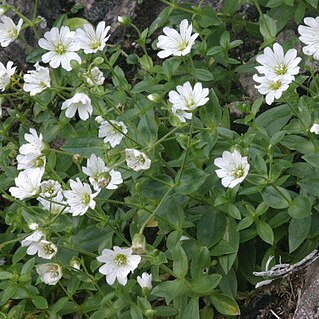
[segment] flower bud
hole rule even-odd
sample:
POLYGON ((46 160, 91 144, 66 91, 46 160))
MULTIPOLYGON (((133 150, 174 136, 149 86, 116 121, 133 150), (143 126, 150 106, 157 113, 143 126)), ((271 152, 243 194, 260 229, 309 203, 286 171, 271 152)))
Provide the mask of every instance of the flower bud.
POLYGON ((149 100, 156 103, 160 101, 161 100, 161 96, 158 94, 149 94, 147 97, 149 100))
POLYGON ((79 154, 74 154, 73 157, 73 161, 75 164, 79 164, 80 165, 83 159, 81 155, 79 154))
POLYGON ((76 268, 74 269, 80 270, 81 265, 78 259, 76 258, 72 258, 70 262, 71 267, 76 268))
POLYGON ((129 17, 125 16, 118 16, 118 23, 119 21, 122 25, 126 26, 130 26, 131 24, 131 19, 129 17))
POLYGON ((104 61, 105 60, 101 57, 97 57, 93 60, 93 64, 95 65, 99 65, 103 63, 104 61))
POLYGON ((145 236, 142 234, 136 233, 138 234, 135 234, 132 241, 132 245, 131 247, 134 253, 141 254, 143 254, 145 252, 146 242, 145 236))

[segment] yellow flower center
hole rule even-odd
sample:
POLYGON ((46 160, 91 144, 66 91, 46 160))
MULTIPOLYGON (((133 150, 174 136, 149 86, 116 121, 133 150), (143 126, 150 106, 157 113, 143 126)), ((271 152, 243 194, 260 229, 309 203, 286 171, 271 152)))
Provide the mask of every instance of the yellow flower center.
POLYGON ((90 194, 86 193, 88 194, 84 194, 82 197, 82 203, 87 205, 88 204, 90 203, 91 199, 90 194))
POLYGON ((63 55, 67 51, 63 44, 59 42, 55 47, 55 52, 59 54, 59 55, 63 55))
POLYGON ((97 177, 96 179, 98 183, 99 187, 103 188, 107 186, 110 182, 111 178, 109 173, 107 172, 106 172, 102 174, 97 177))
POLYGON ((275 69, 275 73, 278 75, 283 75, 287 73, 288 69, 287 65, 286 65, 282 63, 281 63, 277 65, 276 65, 275 69))
POLYGON ((239 178, 243 176, 244 174, 244 170, 241 168, 237 168, 234 172, 234 176, 237 178, 239 178))
POLYGON ((142 163, 143 165, 146 161, 143 155, 138 155, 140 156, 137 156, 138 161, 142 163))
POLYGON ((127 263, 127 259, 126 255, 122 254, 117 254, 114 260, 114 261, 116 264, 116 265, 120 266, 128 264, 127 263))
POLYGON ((185 50, 188 46, 188 42, 183 40, 179 43, 178 48, 178 50, 181 51, 185 50))
POLYGON ((50 255, 54 253, 55 251, 53 247, 52 248, 51 244, 45 244, 47 245, 43 245, 45 246, 43 247, 46 253, 46 254, 50 255))
POLYGON ((15 39, 17 38, 19 33, 17 29, 13 28, 8 31, 8 32, 10 36, 10 38, 15 39))
POLYGON ((99 40, 96 39, 94 40, 90 43, 90 46, 92 50, 96 50, 100 47, 101 43, 99 40))
POLYGON ((44 165, 44 161, 43 157, 38 157, 34 162, 34 167, 43 167, 44 165))
POLYGON ((270 86, 271 89, 274 90, 278 90, 281 86, 282 85, 281 81, 273 81, 270 86))
POLYGON ((52 265, 50 271, 52 277, 58 277, 59 275, 59 267, 56 265, 52 265))

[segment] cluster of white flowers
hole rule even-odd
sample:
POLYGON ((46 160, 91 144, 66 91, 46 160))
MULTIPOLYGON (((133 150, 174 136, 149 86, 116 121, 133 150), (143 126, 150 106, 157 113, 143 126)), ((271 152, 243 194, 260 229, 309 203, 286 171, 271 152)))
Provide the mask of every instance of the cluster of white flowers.
POLYGON ((286 54, 285 54, 281 44, 275 43, 272 48, 266 47, 263 54, 257 56, 256 60, 261 65, 256 67, 257 71, 263 76, 254 75, 253 78, 259 84, 255 86, 261 94, 266 95, 265 99, 267 104, 271 105, 275 99, 279 99, 282 95, 282 93, 288 89, 290 83, 295 79, 295 75, 299 73, 299 65, 301 58, 297 56, 297 49, 289 49, 286 54))

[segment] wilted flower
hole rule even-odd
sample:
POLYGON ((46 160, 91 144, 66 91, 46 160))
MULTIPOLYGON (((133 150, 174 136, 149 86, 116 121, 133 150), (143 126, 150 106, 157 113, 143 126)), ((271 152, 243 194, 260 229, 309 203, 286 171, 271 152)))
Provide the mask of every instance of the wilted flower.
POLYGON ((73 216, 79 216, 85 214, 89 208, 94 209, 96 204, 94 198, 98 195, 99 191, 93 194, 89 184, 81 182, 79 178, 77 178, 76 181, 70 179, 70 184, 71 190, 67 190, 63 192, 65 196, 70 207, 68 210, 69 213, 72 213, 73 216))
POLYGON ((102 21, 98 23, 96 31, 91 24, 85 24, 80 28, 76 29, 76 39, 80 46, 80 48, 84 50, 84 53, 88 54, 103 50, 107 41, 111 37, 107 35, 110 29, 110 26, 105 27, 105 23, 106 22, 102 21))
POLYGON ((39 46, 44 49, 49 51, 42 56, 42 61, 45 63, 49 63, 52 68, 57 68, 61 65, 64 69, 68 71, 73 70, 70 64, 71 60, 74 60, 81 64, 81 59, 79 55, 75 52, 80 49, 80 45, 76 42, 75 37, 75 32, 71 31, 67 26, 63 26, 59 29, 56 27, 54 27, 49 31, 44 34, 44 38, 41 38, 38 42, 39 46))
POLYGON ((28 73, 30 74, 25 74, 24 76, 24 80, 25 82, 23 86, 24 91, 29 92, 31 96, 33 96, 39 93, 40 93, 47 88, 50 87, 50 81, 49 68, 40 66, 38 62, 34 65, 36 69, 37 70, 29 70, 28 73))
POLYGON ((105 81, 105 77, 103 76, 103 72, 97 67, 93 67, 89 72, 85 73, 84 77, 86 82, 89 86, 92 86, 103 85, 104 81, 105 81))
POLYGON ((87 167, 82 167, 82 172, 89 176, 89 180, 95 191, 97 191, 101 188, 113 189, 117 189, 119 184, 124 183, 120 172, 116 171, 112 169, 111 170, 107 167, 102 159, 94 154, 91 154, 90 158, 87 161, 87 167))
POLYGON ((125 149, 126 159, 127 166, 132 169, 136 171, 142 170, 146 170, 150 168, 151 164, 151 160, 147 157, 145 153, 142 152, 135 149, 125 149))
POLYGON ((137 276, 137 281, 141 288, 146 288, 150 290, 152 289, 152 274, 149 274, 145 272, 141 275, 143 276, 137 276))
POLYGON ((303 48, 304 55, 305 54, 311 56, 316 60, 319 60, 319 35, 318 30, 319 32, 319 17, 314 18, 312 17, 304 17, 304 22, 307 26, 301 25, 298 27, 298 31, 300 35, 299 40, 305 44, 307 45, 303 48))
POLYGON ((17 38, 20 32, 23 23, 23 19, 19 19, 17 26, 10 17, 4 15, 0 15, 0 22, 1 20, 0 27, 0 43, 2 47, 6 47, 17 38))
POLYGON ((0 62, 0 90, 3 91, 4 91, 9 84, 12 76, 15 73, 16 67, 11 67, 13 66, 13 62, 12 61, 8 61, 6 67, 0 62))
POLYGON ((287 79, 282 78, 284 79, 275 80, 271 77, 269 78, 265 76, 263 77, 259 77, 256 73, 253 77, 253 80, 260 84, 255 86, 262 95, 265 95, 265 99, 267 104, 270 105, 274 102, 275 99, 279 99, 282 95, 282 93, 288 89, 291 81, 287 79))
POLYGON ((39 248, 39 244, 42 239, 45 239, 45 235, 42 231, 38 230, 35 230, 33 233, 21 241, 21 246, 24 247, 28 247, 26 253, 29 255, 34 255, 38 252, 39 248))
POLYGON ((18 177, 15 178, 15 187, 10 187, 9 191, 10 191, 11 195, 19 199, 24 199, 35 196, 36 195, 40 192, 40 185, 42 177, 44 172, 43 169, 39 168, 32 168, 26 170, 19 173, 18 177))
POLYGON ((222 185, 225 187, 233 188, 244 180, 247 175, 249 171, 250 166, 247 160, 247 157, 242 157, 240 153, 236 149, 234 152, 230 152, 226 151, 223 152, 222 157, 216 158, 213 164, 220 168, 216 170, 217 176, 222 179, 222 185))
POLYGON ((263 54, 257 56, 256 61, 262 65, 256 67, 257 71, 262 74, 274 80, 280 80, 285 79, 289 81, 293 81, 295 77, 299 72, 300 67, 298 65, 302 59, 299 57, 297 57, 297 49, 289 49, 285 55, 284 51, 281 45, 277 43, 273 44, 273 49, 266 47, 263 54))
POLYGON ((121 248, 116 246, 112 249, 114 250, 106 249, 102 250, 102 255, 97 257, 98 261, 105 264, 99 268, 99 272, 106 276, 106 280, 109 285, 113 285, 116 279, 122 286, 126 285, 127 281, 127 277, 129 273, 134 271, 137 267, 141 260, 141 256, 132 254, 132 248, 121 248))
POLYGON ((185 118, 186 119, 192 119, 192 112, 198 107, 203 105, 207 103, 209 99, 208 96, 209 92, 208 88, 202 88, 202 83, 196 83, 193 89, 189 82, 185 82, 182 86, 178 85, 176 88, 177 92, 173 90, 169 92, 169 102, 172 103, 172 110, 175 116, 177 116, 181 122, 186 122, 185 118))
POLYGON ((310 132, 314 133, 318 135, 319 133, 319 124, 314 123, 310 129, 310 132))
POLYGON ((85 121, 86 120, 91 116, 93 112, 93 108, 91 102, 91 100, 86 94, 82 93, 76 93, 73 97, 63 102, 61 108, 62 110, 66 109, 65 116, 71 119, 75 114, 77 110, 80 118, 85 121))
POLYGON ((60 265, 55 263, 45 263, 47 264, 42 264, 36 265, 36 270, 39 275, 41 281, 49 285, 55 285, 62 277, 62 269, 60 265))
POLYGON ((189 25, 188 19, 183 19, 180 24, 180 34, 174 28, 164 27, 163 31, 165 35, 159 35, 158 40, 157 47, 162 50, 156 54, 161 58, 165 58, 171 55, 176 56, 184 56, 191 52, 191 48, 194 44, 195 40, 199 34, 197 33, 192 34, 192 24, 189 25))
POLYGON ((128 132, 127 128, 123 122, 119 121, 112 120, 106 121, 100 116, 99 115, 96 119, 96 120, 100 125, 98 134, 99 138, 104 138, 104 142, 106 143, 110 143, 111 147, 115 147, 116 145, 120 144, 124 136, 128 132))

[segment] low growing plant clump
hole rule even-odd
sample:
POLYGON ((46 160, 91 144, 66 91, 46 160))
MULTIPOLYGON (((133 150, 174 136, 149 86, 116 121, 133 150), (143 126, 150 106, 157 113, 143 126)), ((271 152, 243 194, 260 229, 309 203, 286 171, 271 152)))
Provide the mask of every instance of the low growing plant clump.
POLYGON ((126 53, 119 44, 112 44, 112 30, 103 20, 94 26, 84 19, 63 15, 43 34, 39 25, 45 21, 40 17, 26 17, 18 9, 4 2, 0 10, 0 46, 7 47, 14 41, 24 40, 25 30, 32 30, 39 46, 31 49, 27 58, 28 71, 24 71, 13 62, 0 63, 1 134, 0 173, 2 197, 0 247, 0 318, 70 318, 74 315, 92 319, 115 318, 158 318, 209 319, 218 314, 235 317, 240 314, 236 293, 249 290, 264 279, 254 275, 282 263, 297 263, 315 250, 319 243, 319 142, 318 81, 319 37, 319 17, 315 18, 318 0, 225 1, 221 13, 209 7, 162 0, 167 6, 149 27, 141 32, 128 17, 119 17, 119 21, 136 35, 136 52, 126 53), (238 80, 242 74, 251 72, 252 85, 261 95, 257 98, 247 97, 238 80), (277 38, 289 28, 298 32, 295 37, 282 42, 277 38), (256 8, 256 19, 248 20, 244 8, 256 8), (125 71, 132 69, 135 75, 128 78, 125 71), (294 49, 302 44, 301 53, 294 49))

